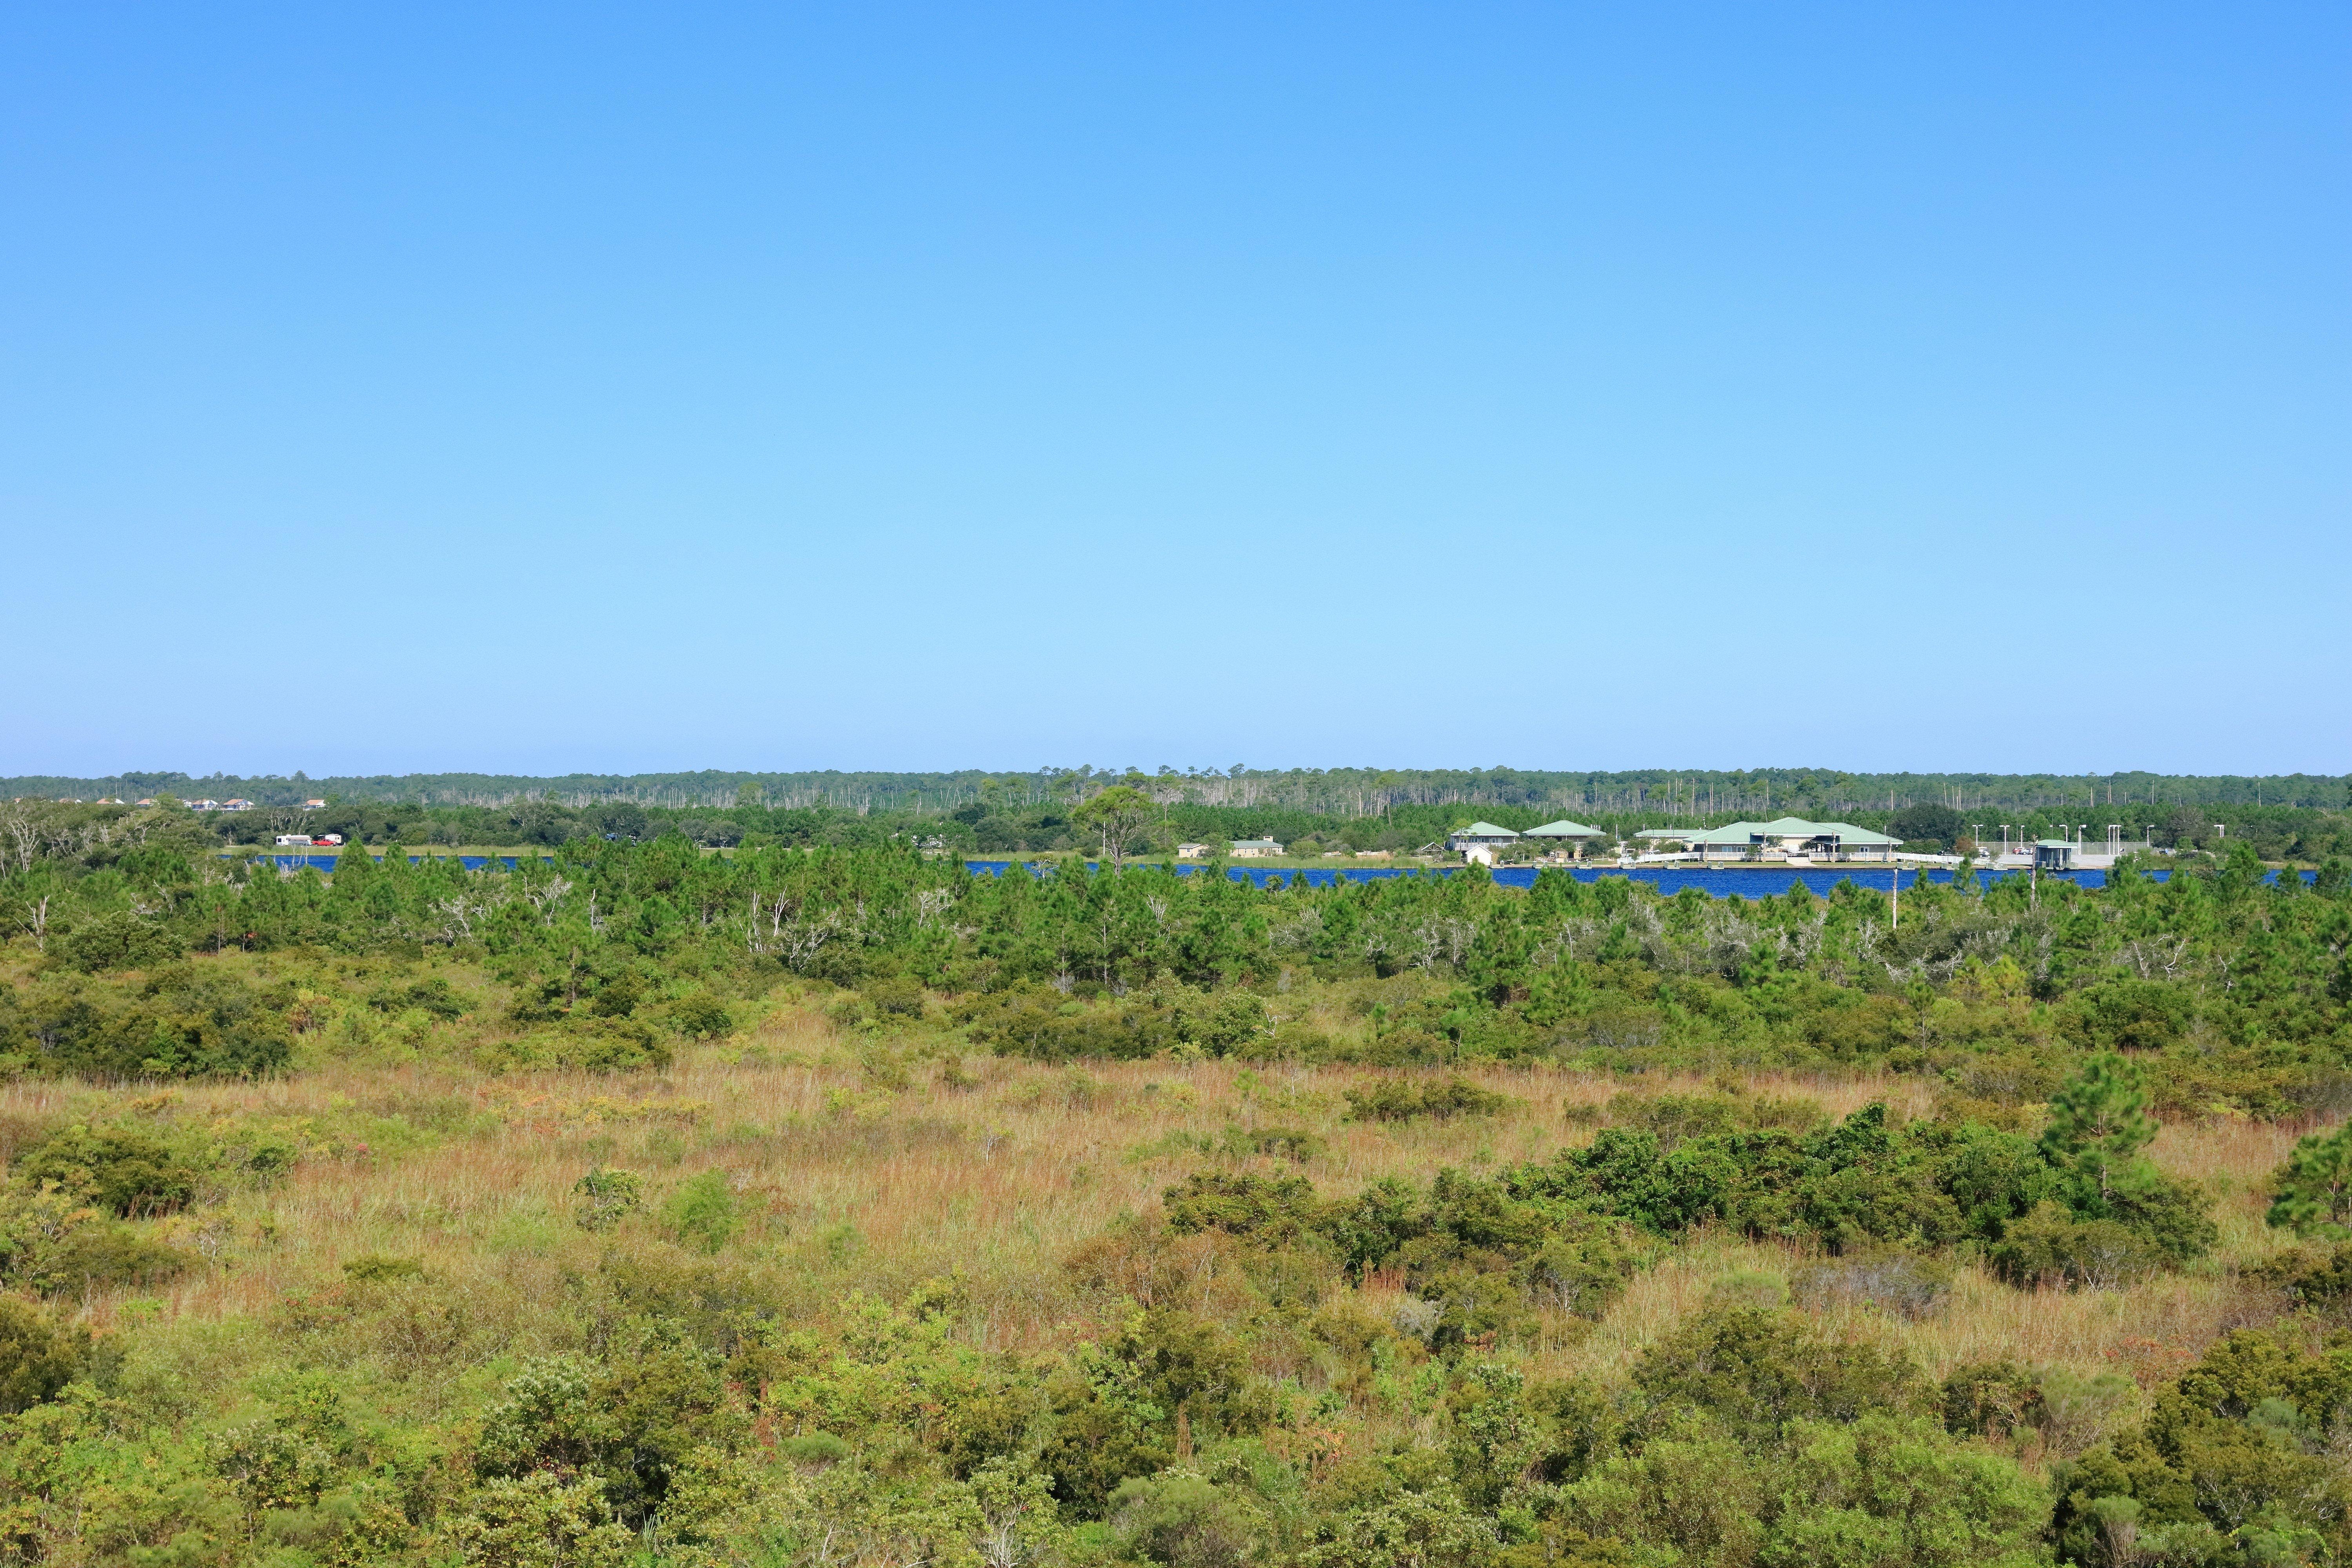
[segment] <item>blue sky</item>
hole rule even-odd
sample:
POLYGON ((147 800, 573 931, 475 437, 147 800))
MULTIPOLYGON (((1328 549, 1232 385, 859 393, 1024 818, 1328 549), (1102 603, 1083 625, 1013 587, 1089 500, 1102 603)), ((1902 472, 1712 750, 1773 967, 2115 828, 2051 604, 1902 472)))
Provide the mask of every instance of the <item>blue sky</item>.
POLYGON ((0 498, 13 670, 0 694, 0 773, 1096 765, 1481 765, 2352 771, 2352 683, 2346 682, 2352 12, 2340 6, 1400 7, 16 7, 0 29, 0 498))

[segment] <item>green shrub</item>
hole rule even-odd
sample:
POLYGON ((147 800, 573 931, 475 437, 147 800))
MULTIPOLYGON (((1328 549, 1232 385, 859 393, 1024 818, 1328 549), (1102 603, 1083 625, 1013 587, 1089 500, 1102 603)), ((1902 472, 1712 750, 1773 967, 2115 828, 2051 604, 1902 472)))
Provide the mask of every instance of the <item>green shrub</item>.
POLYGON ((635 1556, 633 1532, 613 1519, 604 1500, 604 1481, 595 1476, 570 1482, 553 1471, 538 1471, 518 1478, 490 1479, 467 1499, 445 1527, 463 1563, 498 1568, 626 1568, 635 1556))
POLYGON ((1303 1177, 1266 1178, 1249 1174, 1198 1173, 1163 1192, 1162 1201, 1170 1228, 1181 1235, 1214 1229, 1266 1246, 1288 1245, 1309 1232, 1322 1213, 1310 1183, 1303 1177))
POLYGON ((1246 991, 1234 990, 1196 1003, 1189 1002, 1174 1009, 1172 1022, 1176 1039, 1213 1057, 1248 1056, 1258 1054, 1255 1048, 1271 1033, 1272 1022, 1262 999, 1246 991))
POLYGON ((186 945, 173 931, 128 911, 100 915, 81 924, 58 940, 54 948, 61 964, 85 973, 123 968, 145 968, 180 959, 186 954, 186 945))
POLYGON ((411 1009, 421 1010, 445 1021, 457 1019, 467 1010, 466 1003, 458 997, 446 978, 436 977, 411 983, 404 988, 386 986, 369 993, 368 1005, 375 1010, 390 1013, 411 1009))
POLYGON ((2096 1446, 2053 1472, 2053 1490, 2058 1500, 2051 1530, 2063 1561, 2088 1565, 2118 1560, 2256 1563, 2339 1560, 2352 1542, 2352 1491, 2332 1450, 2333 1436, 2352 1415, 2352 1348, 2307 1349, 2298 1334, 2241 1331, 2218 1343, 2158 1397, 2147 1422, 2096 1446))
POLYGON ((1480 1089, 1457 1076, 1434 1084, 1400 1077, 1376 1081, 1368 1089, 1345 1091, 1350 1119, 1371 1122, 1394 1122, 1425 1118, 1443 1122, 1459 1116, 1485 1116, 1496 1114, 1510 1103, 1507 1096, 1480 1089))
POLYGON ((199 965, 178 965, 154 972, 127 1001, 118 992, 80 983, 36 991, 26 1021, 41 1042, 37 1064, 46 1071, 79 1072, 121 1078, 253 1077, 278 1071, 290 1060, 293 1040, 283 1014, 291 998, 290 988, 261 988, 199 965))
POLYGON ((1256 1553, 1254 1511, 1203 1478, 1179 1473, 1158 1479, 1135 1478, 1122 1482, 1108 1501, 1108 1515, 1128 1550, 1140 1560, 1168 1568, 1243 1568, 1256 1553))
POLYGON ((1305 1164, 1322 1155, 1327 1150, 1326 1141, 1318 1135, 1301 1129, 1283 1127, 1242 1128, 1229 1125, 1221 1135, 1217 1145, 1221 1152, 1234 1157, 1269 1156, 1287 1159, 1296 1164, 1305 1164))
POLYGON ((666 1069, 673 1060, 671 1051, 650 1027, 633 1018, 577 1017, 566 1019, 557 1028, 537 1030, 520 1038, 490 1044, 477 1054, 480 1065, 492 1071, 553 1067, 604 1073, 666 1069))
POLYGON ((14 1297, 0 1295, 0 1415, 14 1415, 56 1396, 74 1376, 89 1352, 90 1341, 87 1329, 63 1330, 32 1303, 14 1297))
POLYGON ((128 1218, 169 1213, 184 1206, 193 1196, 197 1173, 189 1163, 162 1143, 135 1128, 113 1124, 94 1129, 78 1124, 57 1132, 27 1152, 16 1166, 15 1178, 32 1185, 49 1180, 117 1215, 128 1218))
POLYGON ((1997 1271, 2011 1282, 2025 1286, 2117 1289, 2159 1268, 2165 1256, 2147 1238, 2119 1221, 2109 1219, 2078 1220, 2054 1203, 2043 1203, 2029 1217, 2013 1224, 1989 1254, 1997 1271))
POLYGON ((920 1019, 925 1013, 925 998, 921 984, 911 977, 898 976, 871 982, 864 988, 865 1000, 877 1016, 920 1019))
POLYGON ((1670 1152, 1685 1139, 1728 1133, 1744 1124, 1740 1103, 1728 1095, 1716 1093, 1695 1095, 1642 1095, 1628 1092, 1614 1095, 1607 1107, 1610 1119, 1617 1124, 1645 1128, 1656 1135, 1662 1151, 1670 1152))
POLYGON ((2038 1376, 2011 1361, 1998 1360, 1969 1363, 1955 1371, 1944 1383, 1939 1410, 1947 1430, 1957 1436, 2001 1440, 2014 1432, 2041 1425, 2042 1399, 2038 1376))
POLYGON ((1850 1421, 1870 1412, 1910 1413, 1927 1406, 1931 1396, 1916 1366, 1899 1354, 1891 1355, 1866 1342, 1841 1343, 1812 1333, 1795 1314, 1744 1306, 1709 1307, 1644 1352, 1633 1371, 1633 1384, 1654 1404, 1664 1408, 1685 1407, 1706 1413, 1747 1442, 1776 1443, 1790 1421, 1850 1421))
POLYGON ((194 1259, 178 1249, 139 1234, 127 1226, 101 1223, 78 1227, 54 1243, 31 1249, 20 1273, 26 1283, 44 1294, 79 1294, 129 1286, 154 1286, 174 1278, 193 1265, 194 1259))
POLYGON ((662 1217, 680 1244, 709 1253, 717 1253, 741 1229, 739 1201, 722 1171, 705 1170, 684 1183, 665 1204, 662 1217))
POLYGON ((820 1432, 782 1439, 777 1446, 778 1454, 795 1464, 814 1467, 829 1466, 849 1458, 853 1452, 851 1446, 842 1438, 830 1433, 820 1432))
POLYGON ((576 1183, 572 1192, 581 1199, 575 1209, 575 1222, 583 1229, 595 1230, 609 1229, 639 1207, 643 1197, 643 1177, 633 1172, 599 1166, 591 1170, 576 1183))
POLYGON ((2329 1134, 2314 1134, 2303 1137, 2271 1179, 2274 1197, 2265 1218, 2271 1227, 2291 1228, 2302 1236, 2324 1235, 2339 1240, 2352 1235, 2347 1222, 2352 1222, 2352 1121, 2329 1134))
POLYGON ((673 1004, 669 1010, 672 1022, 680 1032, 691 1038, 705 1039, 725 1035, 734 1028, 734 1019, 727 1007, 716 998, 706 992, 698 992, 673 1004))

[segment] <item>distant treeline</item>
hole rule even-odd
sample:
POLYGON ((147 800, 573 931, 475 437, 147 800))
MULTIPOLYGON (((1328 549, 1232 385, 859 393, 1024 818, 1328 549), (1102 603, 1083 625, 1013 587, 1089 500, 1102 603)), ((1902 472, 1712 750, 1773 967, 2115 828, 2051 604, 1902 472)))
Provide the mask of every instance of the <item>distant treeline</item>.
POLYGON ((0 779, 0 798, 134 799, 168 794, 292 807, 310 798, 378 805, 502 807, 530 799, 576 808, 624 803, 650 808, 714 808, 754 800, 769 808, 828 808, 854 812, 945 815, 974 804, 1008 809, 1053 807, 1114 782, 1128 782, 1173 804, 1287 810, 1315 817, 1391 817, 1405 807, 1509 809, 1659 823, 1789 814, 1856 821, 1922 804, 1948 807, 1969 818, 2041 811, 2052 821, 2159 822, 2179 806, 2344 810, 2352 805, 2352 776, 2167 776, 2141 771, 2075 776, 1976 773, 1866 773, 1819 768, 1591 772, 1516 769, 1296 768, 1258 770, 1237 764, 1223 768, 1048 767, 1015 771, 883 772, 710 770, 628 775, 575 774, 551 778, 458 773, 322 778, 133 772, 105 778, 26 777, 0 779))
MULTIPOLYGON (((862 810, 841 805, 772 806, 752 797, 723 807, 658 807, 621 800, 577 806, 530 797, 495 806, 381 802, 339 798, 322 810, 269 806, 239 812, 170 813, 219 845, 266 844, 279 832, 335 833, 368 844, 552 846, 581 840, 638 841, 675 833, 704 847, 877 847, 896 841, 938 852, 983 856, 1098 850, 1101 837, 1082 822, 1071 800, 1032 800, 1002 788, 948 811, 862 810)), ((1521 831, 1556 817, 1557 808, 1519 805, 1398 805, 1375 815, 1322 812, 1282 805, 1224 805, 1166 799, 1159 816, 1125 842, 1129 853, 1165 855, 1189 841, 1223 851, 1230 841, 1272 837, 1296 856, 1416 850, 1479 818, 1521 831)), ((2221 808, 2201 805, 2165 807, 2152 822, 2143 814, 2126 822, 2127 841, 2172 850, 2218 852, 2244 841, 2264 860, 2315 865, 2332 855, 2352 856, 2352 813, 2285 806, 2221 808)), ((2078 812, 2032 810, 1979 814, 1916 803, 1894 812, 1857 810, 1844 818, 1858 826, 1892 832, 1914 850, 1947 850, 2062 835, 2103 838, 2105 823, 2078 812)), ((1585 822, 1618 838, 1677 819, 1638 812, 1584 812, 1585 822)), ((52 822, 151 815, 115 806, 49 806, 52 822)), ((36 809, 31 801, 0 806, 0 830, 17 813, 36 809)))

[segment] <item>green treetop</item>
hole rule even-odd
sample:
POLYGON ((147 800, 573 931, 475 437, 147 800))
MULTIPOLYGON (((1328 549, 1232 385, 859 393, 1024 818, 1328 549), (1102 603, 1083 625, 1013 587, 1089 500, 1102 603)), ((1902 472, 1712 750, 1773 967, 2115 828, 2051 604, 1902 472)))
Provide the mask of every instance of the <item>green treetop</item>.
POLYGON ((2352 1122, 2330 1134, 2314 1134, 2302 1138, 2273 1180, 2276 1195, 2265 1218, 2270 1226, 2291 1228, 2302 1235, 2318 1234, 2341 1239, 2352 1234, 2347 1224, 2352 1221, 2352 1122))
POLYGON ((2152 1174, 2140 1154, 2159 1128, 2147 1113, 2147 1094, 2144 1072, 2121 1054, 2109 1052, 2093 1058, 2061 1087, 2050 1105, 2050 1120, 2040 1140, 2042 1152, 2068 1177, 2073 1206, 2084 1215, 2102 1216, 2116 1194, 2143 1186, 2152 1174))

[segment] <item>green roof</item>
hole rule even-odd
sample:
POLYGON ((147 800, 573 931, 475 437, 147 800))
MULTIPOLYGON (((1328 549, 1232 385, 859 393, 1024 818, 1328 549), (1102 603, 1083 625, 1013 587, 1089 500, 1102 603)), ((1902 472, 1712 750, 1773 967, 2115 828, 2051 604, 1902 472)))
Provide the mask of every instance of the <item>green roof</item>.
POLYGON ((1887 847, 1903 841, 1843 822, 1814 822, 1789 816, 1768 822, 1738 821, 1710 829, 1694 830, 1690 831, 1654 830, 1642 836, 1679 838, 1687 842, 1719 846, 1727 844, 1747 845, 1757 838, 1774 839, 1834 836, 1843 847, 1887 847))
POLYGON ((1450 836, 1469 836, 1500 838, 1516 838, 1521 836, 1515 831, 1483 821, 1475 821, 1467 828, 1454 830, 1450 836))
POLYGON ((1602 837, 1602 831, 1563 819, 1528 830, 1525 837, 1602 837))
POLYGON ((1815 824, 1817 830, 1835 833, 1843 843, 1874 847, 1899 845, 1903 841, 1878 832, 1841 822, 1815 824))

